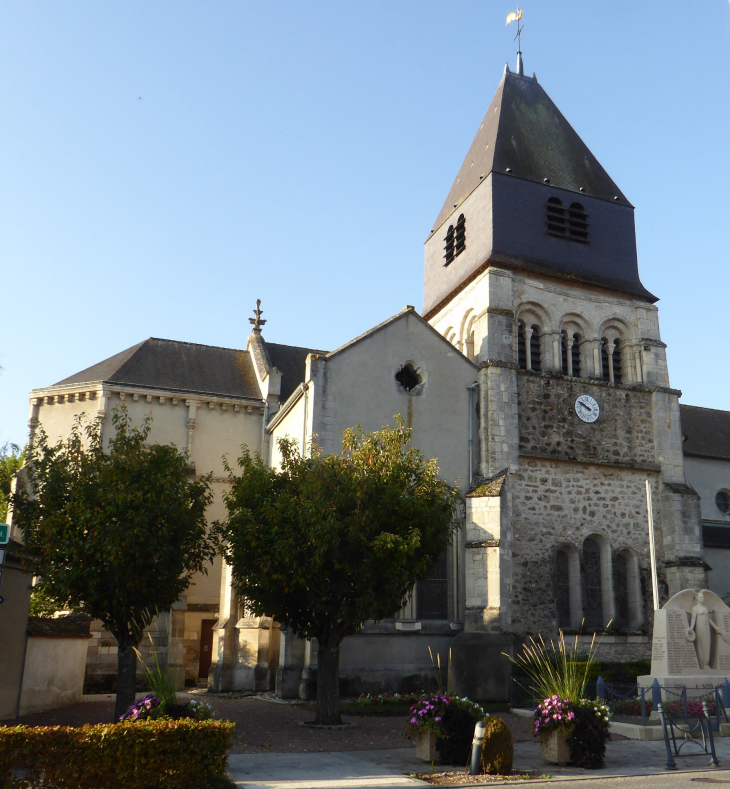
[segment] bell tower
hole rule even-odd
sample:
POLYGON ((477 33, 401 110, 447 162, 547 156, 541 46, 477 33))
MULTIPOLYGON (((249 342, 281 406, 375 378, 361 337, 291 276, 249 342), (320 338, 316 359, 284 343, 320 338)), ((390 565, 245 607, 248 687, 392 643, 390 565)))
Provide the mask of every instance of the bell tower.
MULTIPOLYGON (((464 632, 453 642, 454 679, 463 676, 472 694, 480 672, 492 672, 509 638, 611 627, 618 640, 603 648, 604 657, 649 656, 653 615, 648 545, 646 484, 648 480, 658 538, 657 554, 663 600, 684 588, 701 588, 706 584, 697 495, 685 481, 677 390, 671 388, 655 298, 639 278, 633 207, 534 77, 507 68, 425 244, 424 315, 437 330, 479 365, 478 426, 479 472, 470 483, 466 507, 464 632)), ((482 699, 500 694, 484 686, 482 699)))

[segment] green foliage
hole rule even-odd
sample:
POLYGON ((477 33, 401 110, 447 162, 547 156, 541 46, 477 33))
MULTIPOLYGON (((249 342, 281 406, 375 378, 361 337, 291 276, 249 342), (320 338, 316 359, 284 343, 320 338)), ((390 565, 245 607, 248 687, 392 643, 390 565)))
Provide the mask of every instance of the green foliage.
POLYGON ((221 531, 228 543, 227 560, 232 564, 236 588, 256 615, 270 615, 303 638, 317 638, 322 642, 354 634, 366 620, 389 617, 405 603, 414 582, 426 578, 450 542, 455 494, 438 476, 436 460, 425 460, 419 451, 409 447, 410 431, 401 425, 366 434, 361 428, 344 431, 342 455, 323 456, 314 446, 310 457, 300 457, 296 443, 286 438, 278 440, 282 461, 281 471, 267 466, 259 456, 252 457, 246 448, 239 460, 240 476, 233 476, 231 488, 225 499, 229 515, 221 531))
POLYGON ((49 596, 41 587, 36 585, 31 589, 29 616, 34 617, 47 618, 51 618, 60 610, 64 610, 65 606, 49 596))
POLYGON ((454 703, 446 707, 442 718, 443 733, 436 744, 443 764, 465 766, 468 762, 476 723, 479 719, 471 708, 454 703))
POLYGON ((597 680, 599 676, 603 677, 604 681, 609 682, 631 684, 635 684, 638 676, 647 675, 651 673, 651 659, 627 661, 592 661, 588 667, 588 680, 597 680))
POLYGON ((217 541, 207 533, 205 511, 212 498, 208 478, 196 480, 188 475, 186 455, 172 446, 146 445, 152 424, 149 416, 141 429, 134 428, 125 409, 116 409, 113 416, 115 432, 105 452, 102 444, 101 423, 98 419, 84 424, 79 416, 67 441, 51 446, 43 430, 38 425, 30 457, 29 490, 20 489, 12 499, 18 524, 23 530, 26 548, 41 589, 52 598, 83 606, 88 614, 103 621, 122 646, 136 646, 154 615, 171 607, 188 586, 195 572, 204 572, 216 553, 217 541))
MULTIPOLYGON (((153 652, 154 665, 151 669, 147 664, 143 662, 143 667, 145 672, 148 688, 151 693, 161 701, 155 712, 155 717, 164 717, 168 709, 177 705, 177 695, 175 685, 175 680, 171 671, 168 666, 164 666, 160 664, 157 654, 153 652)), ((142 660, 142 655, 136 650, 138 659, 142 660)))
POLYGON ((606 747, 606 742, 610 738, 609 727, 609 711, 606 705, 598 700, 583 699, 574 709, 576 717, 573 728, 566 740, 570 751, 571 761, 575 766, 591 769, 598 769, 604 766, 606 747))
POLYGON ((557 644, 551 640, 548 645, 540 635, 537 640, 531 637, 523 648, 523 652, 515 658, 507 655, 520 672, 529 678, 530 687, 526 688, 539 700, 547 699, 553 696, 578 704, 584 695, 585 687, 589 677, 588 673, 597 649, 595 633, 592 639, 587 659, 583 659, 578 650, 578 639, 576 635, 572 647, 566 644, 564 635, 561 630, 557 644))
POLYGON ((482 774, 499 775, 511 775, 513 767, 514 748, 512 734, 507 724, 500 717, 489 717, 483 720, 486 726, 485 737, 481 757, 481 770, 482 774))
POLYGON ((300 456, 295 442, 280 438, 281 470, 269 467, 245 448, 238 462, 240 475, 231 474, 231 489, 225 497, 228 518, 218 531, 227 543, 226 558, 232 566, 235 587, 254 615, 270 615, 303 638, 318 638, 319 648, 317 723, 339 723, 339 701, 336 678, 339 645, 344 637, 356 633, 365 621, 391 616, 405 603, 415 582, 427 578, 439 556, 447 549, 455 526, 452 513, 459 494, 438 477, 438 464, 408 446, 411 433, 398 418, 398 427, 365 434, 361 427, 344 431, 342 455, 324 455, 313 445, 309 458, 300 456), (338 699, 324 721, 319 703, 323 697, 338 699))
POLYGON ((205 511, 211 501, 210 476, 196 479, 189 474, 186 454, 169 445, 146 444, 151 428, 151 416, 136 429, 124 407, 113 412, 113 434, 104 450, 101 420, 86 422, 78 416, 67 440, 51 446, 44 431, 37 425, 29 458, 28 487, 22 486, 13 497, 14 516, 24 535, 26 560, 31 564, 40 590, 52 599, 63 600, 102 621, 118 643, 118 683, 116 720, 134 700, 136 655, 133 651, 156 613, 169 609, 189 585, 195 572, 205 572, 217 551, 218 538, 208 533, 205 511))
POLYGON ((146 789, 152 786, 163 786, 167 789, 192 789, 224 777, 228 748, 235 725, 230 721, 199 721, 188 719, 178 721, 154 720, 106 725, 88 725, 80 727, 0 727, 0 783, 3 787, 50 786, 62 789, 146 789))
POLYGON ((21 450, 17 445, 11 443, 7 443, 0 447, 0 523, 5 523, 7 515, 11 486, 13 476, 23 465, 25 461, 26 449, 21 450))

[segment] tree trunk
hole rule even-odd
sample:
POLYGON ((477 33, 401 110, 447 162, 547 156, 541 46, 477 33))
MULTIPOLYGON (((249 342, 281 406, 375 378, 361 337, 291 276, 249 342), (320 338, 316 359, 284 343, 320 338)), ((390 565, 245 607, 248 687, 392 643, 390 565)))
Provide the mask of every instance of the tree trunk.
POLYGON ((121 643, 118 647, 118 663, 117 690, 114 717, 114 722, 118 722, 120 718, 135 701, 136 679, 137 654, 134 646, 130 645, 122 646, 121 643))
POLYGON ((314 724, 323 725, 338 725, 342 723, 341 718, 340 696, 339 691, 339 663, 340 647, 338 642, 336 646, 327 646, 327 641, 319 641, 317 675, 317 704, 314 724))

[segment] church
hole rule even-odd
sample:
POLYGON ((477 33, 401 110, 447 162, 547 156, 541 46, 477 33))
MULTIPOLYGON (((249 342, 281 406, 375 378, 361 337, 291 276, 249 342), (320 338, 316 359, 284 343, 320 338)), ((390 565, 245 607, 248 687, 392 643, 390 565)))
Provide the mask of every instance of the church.
MULTIPOLYGON (((578 633, 581 646, 602 631, 601 658, 623 660, 649 657, 653 616, 647 513, 647 489, 653 513, 661 604, 681 589, 709 587, 726 596, 730 549, 730 413, 679 405, 680 391, 671 386, 655 297, 640 281, 633 206, 557 108, 535 76, 526 75, 520 54, 515 72, 508 66, 425 243, 424 308, 409 306, 333 351, 267 342, 264 314, 257 302, 250 334, 237 350, 152 338, 31 395, 31 424, 41 424, 52 441, 66 436, 77 413, 100 416, 108 433, 112 408, 124 402, 135 419, 153 416, 152 439, 186 448, 196 474, 214 473, 211 521, 225 516, 222 498, 228 484, 221 456, 235 461, 242 443, 276 466, 278 437, 291 436, 306 452, 314 439, 325 453, 339 452, 343 429, 357 424, 374 431, 400 414, 413 432, 413 445, 439 462, 441 477, 461 488, 460 530, 428 581, 417 584, 407 606, 386 620, 367 623, 341 646, 342 693, 420 690, 434 680, 437 659, 456 691, 484 701, 505 701, 508 694, 509 654, 528 636, 578 633)), ((283 698, 311 698, 316 686, 316 648, 266 617, 251 617, 231 589, 230 569, 219 559, 207 576, 200 576, 170 612, 152 625, 153 642, 183 683, 205 682, 214 690, 274 690, 283 698)), ((110 637, 97 626, 86 667, 89 677, 115 671, 116 661, 110 637)))

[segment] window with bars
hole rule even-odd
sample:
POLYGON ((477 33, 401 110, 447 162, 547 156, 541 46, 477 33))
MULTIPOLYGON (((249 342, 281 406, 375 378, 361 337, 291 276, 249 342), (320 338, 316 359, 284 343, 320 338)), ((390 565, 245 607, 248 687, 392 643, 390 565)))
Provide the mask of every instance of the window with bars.
POLYGON ((603 614, 601 556, 600 546, 595 539, 587 538, 583 544, 583 562, 582 566, 584 599, 583 604, 583 610, 586 628, 597 629, 603 627, 603 614))
POLYGON ((445 552, 437 562, 431 574, 428 579, 418 582, 416 588, 417 616, 418 620, 439 619, 448 619, 448 556, 445 552))
POLYGON ((588 243, 588 216, 582 204, 574 201, 567 210, 558 197, 549 197, 547 203, 547 231, 550 235, 584 243, 588 243))
POLYGON ((445 265, 448 265, 459 255, 466 249, 466 224, 465 215, 461 214, 458 219, 455 227, 450 224, 445 239, 445 265))

